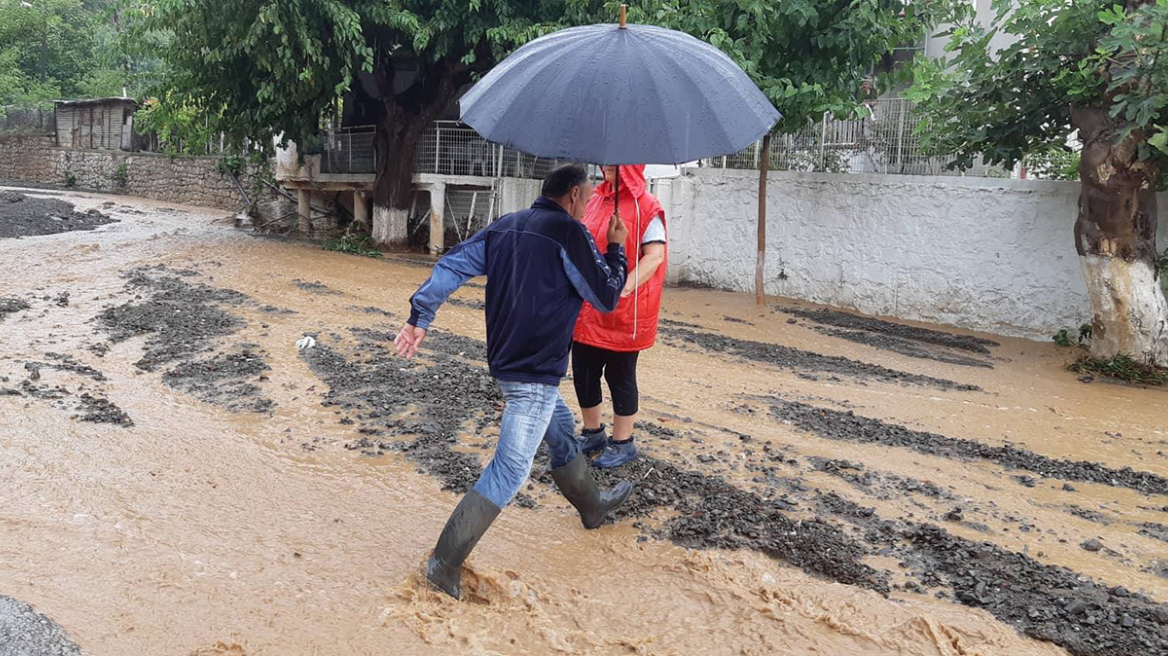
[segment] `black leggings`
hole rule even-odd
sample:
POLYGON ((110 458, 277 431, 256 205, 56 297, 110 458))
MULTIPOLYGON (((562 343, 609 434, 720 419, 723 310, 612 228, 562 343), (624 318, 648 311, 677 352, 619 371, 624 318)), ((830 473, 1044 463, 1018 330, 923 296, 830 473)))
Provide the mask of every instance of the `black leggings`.
POLYGON ((620 416, 631 416, 637 414, 639 407, 639 399, 636 375, 636 368, 639 352, 618 352, 573 342, 572 352, 573 380, 580 408, 592 408, 600 405, 603 400, 601 385, 601 377, 606 378, 613 401, 614 414, 620 416))

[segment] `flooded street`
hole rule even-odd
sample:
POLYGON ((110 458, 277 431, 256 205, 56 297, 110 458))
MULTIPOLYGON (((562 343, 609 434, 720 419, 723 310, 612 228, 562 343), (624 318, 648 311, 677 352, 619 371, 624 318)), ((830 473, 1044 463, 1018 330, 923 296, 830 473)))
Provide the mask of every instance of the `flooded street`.
MULTIPOLYGON (((232 228, 222 213, 119 196, 27 190, 28 196, 57 197, 117 220, 80 231, 0 240, 0 479, 0 593, 27 603, 60 625, 85 653, 100 656, 314 654, 1155 654, 1168 647, 1168 392, 1079 379, 1063 368, 1075 353, 1051 344, 866 320, 780 298, 760 309, 749 295, 668 288, 659 344, 641 358, 642 414, 637 432, 643 459, 612 475, 635 478, 638 490, 610 525, 588 532, 536 462, 531 482, 472 553, 461 604, 430 590, 416 574, 453 507, 491 455, 500 405, 483 360, 482 279, 456 293, 417 363, 390 358, 391 339, 408 314, 408 297, 429 272, 424 262, 399 255, 376 260, 320 250, 316 245, 256 237, 232 228), (296 348, 305 335, 315 338, 315 348, 296 348)), ((575 408, 570 380, 563 394, 575 408)))

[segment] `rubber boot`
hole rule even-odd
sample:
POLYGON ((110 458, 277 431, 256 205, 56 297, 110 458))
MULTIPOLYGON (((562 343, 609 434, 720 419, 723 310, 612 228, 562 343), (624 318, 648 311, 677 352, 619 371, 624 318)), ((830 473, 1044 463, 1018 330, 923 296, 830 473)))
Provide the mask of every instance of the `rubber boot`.
POLYGON ((571 462, 549 472, 560 491, 579 512, 585 529, 593 529, 599 527, 603 522, 608 512, 616 508, 626 501, 634 488, 629 481, 622 481, 607 490, 600 489, 593 479, 588 463, 582 455, 578 455, 571 462))
POLYGON ((426 565, 426 577, 432 585, 456 599, 460 598, 461 568, 466 559, 500 512, 500 508, 473 489, 464 496, 450 516, 426 565))

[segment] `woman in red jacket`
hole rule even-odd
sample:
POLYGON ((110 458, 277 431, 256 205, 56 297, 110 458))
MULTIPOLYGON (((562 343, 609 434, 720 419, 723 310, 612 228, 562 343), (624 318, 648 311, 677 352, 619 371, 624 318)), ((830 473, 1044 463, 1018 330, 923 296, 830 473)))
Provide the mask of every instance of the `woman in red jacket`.
POLYGON ((619 189, 620 216, 629 230, 626 252, 634 266, 629 272, 620 302, 613 313, 602 314, 585 302, 575 328, 572 358, 574 384, 584 420, 581 447, 586 454, 604 450, 592 463, 598 467, 617 467, 636 458, 637 453, 632 434, 639 403, 636 369, 639 353, 653 346, 657 333, 659 312, 666 271, 667 235, 663 208, 655 197, 647 191, 643 165, 603 166, 604 182, 597 186, 586 208, 583 223, 588 228, 601 252, 607 247, 606 227, 615 210, 614 186, 619 189), (613 404, 613 435, 610 441, 601 422, 602 377, 607 381, 613 404), (614 185, 619 169, 620 185, 614 185))

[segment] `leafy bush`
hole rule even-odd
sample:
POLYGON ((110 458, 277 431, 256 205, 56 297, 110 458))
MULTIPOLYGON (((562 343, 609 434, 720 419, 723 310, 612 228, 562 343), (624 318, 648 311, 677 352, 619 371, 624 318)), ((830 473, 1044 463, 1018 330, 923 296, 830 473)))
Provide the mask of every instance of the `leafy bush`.
POLYGON ((1086 355, 1082 356, 1068 366, 1068 370, 1075 373, 1100 375, 1131 383, 1160 386, 1168 384, 1168 369, 1162 368, 1142 362, 1126 354, 1120 354, 1108 359, 1096 359, 1086 355))
POLYGON ((1080 151, 1061 148, 1047 148, 1027 157, 1027 166, 1030 173, 1037 179, 1076 181, 1080 179, 1078 168, 1080 160, 1080 151))
POLYGON ((376 250, 374 242, 369 236, 356 233, 348 232, 338 239, 329 240, 323 246, 324 250, 336 251, 374 258, 379 258, 383 255, 376 250))
POLYGON ((123 162, 110 177, 116 188, 123 189, 128 185, 128 166, 123 162))
POLYGON ((174 101, 169 95, 158 98, 148 98, 134 115, 136 131, 143 133, 153 132, 157 134, 159 143, 168 155, 205 155, 207 145, 217 139, 219 133, 218 128, 219 114, 190 104, 174 101))

